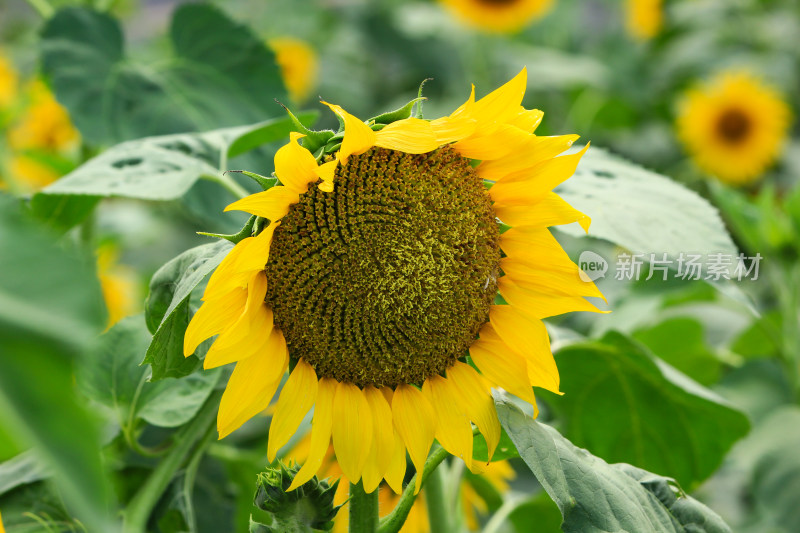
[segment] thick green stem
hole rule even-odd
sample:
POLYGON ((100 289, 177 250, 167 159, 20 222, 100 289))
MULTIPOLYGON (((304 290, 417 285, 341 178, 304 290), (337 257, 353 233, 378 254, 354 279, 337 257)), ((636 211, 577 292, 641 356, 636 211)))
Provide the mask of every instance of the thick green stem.
MULTIPOLYGON (((378 533, 397 533, 402 527, 405 522, 416 497, 414 490, 416 483, 416 479, 421 473, 417 472, 408 484, 403 492, 399 501, 394 510, 380 521, 378 533)), ((443 448, 437 445, 428 458, 425 464, 422 474, 422 483, 424 484, 431 474, 448 455, 447 451, 443 448)))
POLYGON ((453 507, 448 505, 449 501, 446 495, 445 473, 442 468, 437 468, 430 475, 425 486, 425 495, 429 522, 431 531, 435 532, 448 533, 453 531, 453 527, 451 518, 454 511, 453 507))
POLYGON ((192 421, 178 432, 174 440, 176 444, 153 471, 148 479, 129 503, 124 513, 123 522, 123 533, 145 533, 147 529, 147 523, 153 509, 172 480, 175 474, 184 463, 194 447, 213 427, 222 391, 214 391, 192 421))
POLYGON ((373 533, 377 530, 378 524, 378 491, 376 488, 372 493, 366 494, 361 480, 356 484, 350 484, 349 517, 349 531, 356 533, 373 533))

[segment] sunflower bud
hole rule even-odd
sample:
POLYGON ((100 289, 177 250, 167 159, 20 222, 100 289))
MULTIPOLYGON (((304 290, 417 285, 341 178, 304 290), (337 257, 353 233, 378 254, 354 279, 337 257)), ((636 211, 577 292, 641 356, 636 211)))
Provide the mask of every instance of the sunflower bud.
POLYGON ((280 461, 277 466, 269 468, 258 475, 257 488, 254 499, 254 505, 271 516, 273 522, 269 525, 261 524, 251 520, 250 531, 264 533, 275 531, 329 531, 333 525, 333 520, 340 507, 333 504, 334 497, 338 484, 338 480, 331 485, 314 477, 293 491, 287 492, 299 469, 299 465, 287 466, 280 461))

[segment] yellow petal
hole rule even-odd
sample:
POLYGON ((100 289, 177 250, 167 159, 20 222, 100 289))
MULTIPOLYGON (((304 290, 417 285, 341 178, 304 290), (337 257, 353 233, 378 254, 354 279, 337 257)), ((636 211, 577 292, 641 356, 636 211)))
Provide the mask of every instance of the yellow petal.
POLYGON ((333 418, 333 405, 337 382, 331 378, 323 378, 319 381, 312 423, 311 440, 308 458, 296 475, 288 490, 293 490, 310 480, 319 470, 328 451, 330 442, 333 418))
POLYGON ((283 185, 297 193, 301 194, 307 191, 309 183, 317 180, 317 164, 314 156, 296 141, 301 138, 306 136, 297 132, 290 132, 290 142, 279 149, 274 156, 275 174, 283 185))
POLYGON ((430 122, 416 118, 407 118, 387 125, 376 134, 375 146, 391 149, 413 154, 419 154, 429 152, 438 148, 440 144, 430 122))
POLYGON ((447 116, 431 121, 431 127, 436 136, 437 142, 441 145, 468 138, 475 132, 477 125, 477 121, 467 116, 447 116))
POLYGON ((505 300, 525 314, 538 319, 545 318, 571 312, 582 311, 603 313, 608 311, 602 311, 581 296, 566 295, 549 292, 540 292, 533 286, 525 287, 510 280, 508 276, 502 276, 498 281, 498 290, 505 300))
POLYGON ((476 169, 481 178, 491 181, 500 181, 509 175, 532 168, 542 162, 552 158, 570 148, 580 136, 574 135, 569 135, 546 137, 531 135, 525 147, 499 159, 482 162, 476 169))
POLYGON ((285 186, 276 186, 264 191, 248 196, 229 205, 225 208, 225 212, 233 210, 244 211, 267 219, 273 222, 277 221, 287 214, 291 205, 299 202, 299 194, 294 190, 285 186))
POLYGON ((501 248, 508 257, 525 265, 532 269, 539 269, 566 272, 564 273, 579 275, 577 265, 572 261, 558 242, 547 228, 521 227, 506 231, 501 235, 500 244, 501 248))
POLYGON ((457 389, 451 381, 435 374, 427 378, 423 384, 422 391, 432 406, 437 418, 436 430, 435 435, 437 440, 449 453, 462 459, 468 468, 472 469, 473 435, 471 423, 458 401, 459 395, 457 389))
POLYGON ((244 289, 234 288, 227 294, 215 299, 204 302, 192 318, 185 332, 184 339, 184 355, 187 357, 193 354, 199 344, 211 337, 220 333, 233 325, 241 314, 246 304, 248 291, 244 289))
POLYGON ((275 458, 278 450, 287 443, 296 431, 306 414, 314 404, 317 394, 317 376, 313 368, 301 358, 290 375, 280 394, 270 426, 268 445, 268 459, 271 463, 275 458))
POLYGON ((276 354, 272 357, 266 354, 253 356, 238 362, 229 380, 221 401, 217 421, 218 431, 221 439, 237 429, 248 420, 267 408, 281 380, 282 375, 288 363, 288 352, 282 355, 276 354), (282 359, 283 363, 277 379, 270 381, 264 380, 262 376, 274 374, 275 359, 282 359))
POLYGON ((517 115, 512 118, 508 122, 508 124, 513 125, 529 133, 533 133, 542 121, 543 116, 543 112, 537 109, 528 110, 521 106, 520 105, 517 115))
POLYGON ((532 204, 522 205, 495 204, 493 208, 496 216, 507 225, 514 227, 522 226, 545 227, 567 224, 578 222, 587 233, 592 219, 574 208, 557 194, 553 192, 548 192, 532 204))
MULTIPOLYGON (((470 356, 475 364, 484 376, 492 382, 529 403, 536 409, 535 398, 531 384, 528 379, 527 364, 524 358, 509 349, 501 342, 490 342, 481 337, 469 347, 470 356)), ((492 326, 488 323, 484 328, 492 326)))
POLYGON ((364 488, 367 493, 371 493, 377 488, 391 464, 395 443, 391 409, 383 394, 375 386, 369 385, 363 391, 371 410, 373 431, 373 437, 368 458, 364 467, 362 477, 364 488))
MULTIPOLYGON (((392 412, 395 427, 402 438, 408 451, 412 461, 418 472, 423 472, 427 456, 434 439, 436 428, 436 416, 429 402, 419 390, 412 385, 402 384, 395 389, 392 401, 392 412)), ((422 476, 418 475, 414 494, 420 492, 422 476)))
POLYGON ((328 103, 323 101, 322 103, 326 105, 336 114, 341 118, 345 126, 344 138, 339 151, 338 158, 344 165, 350 155, 359 155, 375 145, 376 139, 376 133, 367 125, 356 117, 343 110, 340 106, 328 103))
POLYGON ((498 204, 521 206, 530 206, 538 203, 554 188, 574 174, 580 159, 588 148, 589 144, 584 149, 577 153, 549 159, 538 164, 531 168, 506 176, 489 190, 492 200, 498 204))
POLYGON ((407 467, 406 450, 403 440, 395 428, 393 432, 394 440, 394 446, 391 461, 385 475, 385 479, 387 483, 396 494, 401 494, 403 489, 403 483, 407 467))
POLYGON ((469 365, 457 361, 446 372, 449 380, 453 383, 454 389, 460 393, 461 407, 467 415, 479 428, 487 443, 489 460, 492 456, 500 439, 500 425, 495 406, 490 390, 490 385, 469 365))
POLYGON ((268 260, 270 248, 275 229, 281 222, 273 222, 263 229, 259 236, 246 238, 236 245, 215 270, 209 280, 202 300, 207 300, 218 297, 236 287, 245 287, 250 279, 253 272, 263 270, 268 260))
POLYGON ((512 282, 526 288, 543 293, 556 294, 568 296, 585 296, 605 298, 593 282, 584 280, 580 275, 580 270, 576 267, 573 271, 553 270, 532 268, 522 262, 509 257, 501 258, 500 266, 504 273, 512 282))
POLYGON ((533 319, 521 313, 510 305, 493 305, 490 310, 490 322, 493 330, 507 347, 524 358, 527 362, 528 376, 532 385, 544 388, 560 395, 559 386, 560 381, 557 367, 550 348, 549 337, 543 323, 539 320, 533 319))
POLYGON ((527 85, 527 71, 524 67, 517 75, 504 85, 474 103, 469 114, 478 121, 479 127, 484 124, 493 122, 504 123, 515 117, 523 99, 527 85))
POLYGON ((333 183, 335 175, 335 172, 339 163, 337 160, 333 160, 318 166, 316 169, 317 176, 321 179, 326 183, 333 183))
POLYGON ((204 369, 211 369, 244 359, 251 356, 264 353, 270 353, 279 348, 277 343, 285 341, 282 334, 273 337, 273 312, 262 302, 258 309, 246 318, 247 325, 231 328, 220 335, 209 350, 204 359, 203 363, 204 369))
POLYGON ((502 124, 494 127, 488 127, 479 131, 468 139, 462 140, 453 144, 453 148, 462 156, 473 159, 486 160, 498 159, 505 156, 513 151, 522 149, 529 141, 531 135, 516 127, 502 124))
POLYGON ((340 382, 337 387, 333 408, 333 421, 332 434, 335 453, 338 461, 344 473, 353 484, 360 480, 372 443, 373 436, 372 415, 369 404, 364 394, 359 387, 351 383, 340 382))

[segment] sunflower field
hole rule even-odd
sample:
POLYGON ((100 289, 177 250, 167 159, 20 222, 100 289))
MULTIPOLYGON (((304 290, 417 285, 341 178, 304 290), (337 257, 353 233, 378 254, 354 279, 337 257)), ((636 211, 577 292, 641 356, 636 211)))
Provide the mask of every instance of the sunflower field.
POLYGON ((446 533, 799 533, 800 519, 800 2, 789 0, 1 0, 0 26, 0 533, 254 533, 283 532, 446 533))

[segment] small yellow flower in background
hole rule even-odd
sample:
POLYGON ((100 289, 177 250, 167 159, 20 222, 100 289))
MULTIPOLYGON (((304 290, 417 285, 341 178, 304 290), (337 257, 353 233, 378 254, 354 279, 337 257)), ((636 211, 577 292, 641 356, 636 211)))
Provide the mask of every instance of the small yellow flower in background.
POLYGON ((276 56, 276 61, 281 71, 282 78, 292 100, 297 103, 304 102, 317 82, 318 60, 316 52, 306 42, 294 38, 284 37, 271 39, 268 42, 269 47, 273 50, 276 56))
MULTIPOLYGON (((475 490, 470 484, 465 482, 461 485, 462 502, 463 510, 465 514, 467 527, 471 531, 477 531, 481 528, 478 519, 478 514, 484 515, 488 513, 488 507, 485 501, 475 490)), ((505 494, 509 489, 509 482, 516 477, 516 473, 510 463, 506 460, 489 463, 481 474, 500 494, 505 494)))
POLYGON ((2 516, 0 513, 0 533, 5 533, 5 529, 2 520, 2 516))
POLYGON ((0 112, 9 106, 16 100, 18 89, 18 74, 13 64, 7 56, 0 50, 0 112))
POLYGON ((45 84, 40 81, 34 81, 29 90, 29 104, 25 113, 9 133, 9 141, 12 148, 16 150, 22 150, 37 149, 56 152, 68 149, 75 145, 79 139, 79 133, 71 123, 68 113, 56 100, 45 84))
POLYGON ((12 156, 9 166, 10 177, 13 184, 21 191, 28 193, 37 191, 48 185, 59 178, 59 174, 54 169, 30 156, 20 154, 16 154, 12 156))
POLYGON ((105 303, 107 308, 109 317, 107 327, 108 329, 123 318, 130 316, 138 312, 141 299, 138 295, 139 289, 136 274, 134 270, 117 263, 118 253, 114 245, 106 244, 97 249, 97 270, 105 303))
POLYGON ((459 18, 475 28, 490 32, 505 33, 514 33, 529 25, 532 21, 542 17, 548 13, 552 6, 554 0, 438 0, 459 18))
POLYGON ((480 100, 471 97, 450 115, 431 121, 412 117, 372 127, 335 105, 327 104, 344 124, 343 136, 331 138, 320 162, 299 141, 305 136, 295 132, 275 156, 275 173, 281 185, 236 201, 225 210, 242 210, 271 221, 257 236, 244 239, 232 249, 209 279, 201 305, 185 332, 184 353, 189 357, 204 340, 217 335, 203 362, 208 369, 236 362, 219 407, 218 430, 222 439, 270 405, 291 360, 297 362, 281 390, 269 430, 268 455, 270 462, 290 439, 309 410, 314 409, 309 456, 288 490, 301 486, 318 472, 332 440, 339 466, 351 482, 362 480, 366 493, 375 491, 383 479, 397 493, 402 493, 407 453, 420 472, 434 440, 476 472, 483 466, 473 461, 473 421, 486 439, 490 458, 499 442, 500 426, 490 388, 501 387, 536 407, 533 385, 559 394, 559 377, 543 318, 574 311, 600 311, 583 297, 603 297, 594 284, 586 281, 547 227, 578 222, 587 230, 590 220, 551 190, 571 176, 585 151, 556 157, 571 147, 577 135, 538 136, 533 133, 544 114, 521 106, 528 78, 524 69, 513 80, 480 100), (498 219, 513 227, 501 234, 498 219), (462 360, 467 352, 477 369, 462 360))
POLYGON ((699 167, 724 182, 734 185, 746 184, 757 180, 779 155, 785 141, 790 123, 790 111, 788 106, 777 92, 752 75, 739 72, 726 72, 717 76, 707 84, 690 90, 681 103, 677 122, 678 134, 688 152, 699 167))
POLYGON ((626 0, 626 27, 630 35, 637 39, 646 40, 653 38, 661 31, 663 24, 663 9, 662 0, 626 0))

